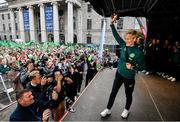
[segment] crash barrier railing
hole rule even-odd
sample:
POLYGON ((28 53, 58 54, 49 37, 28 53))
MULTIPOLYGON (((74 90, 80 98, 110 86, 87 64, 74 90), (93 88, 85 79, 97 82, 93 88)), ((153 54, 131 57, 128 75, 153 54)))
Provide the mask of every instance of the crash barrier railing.
POLYGON ((5 92, 10 102, 13 102, 11 97, 10 94, 10 93, 14 91, 14 89, 12 85, 11 83, 10 85, 10 78, 9 80, 7 76, 5 77, 2 76, 2 74, 0 74, 0 83, 2 83, 1 87, 2 85, 2 88, 3 86, 2 91, 5 92), (9 82, 9 83, 8 84, 8 82, 9 82))

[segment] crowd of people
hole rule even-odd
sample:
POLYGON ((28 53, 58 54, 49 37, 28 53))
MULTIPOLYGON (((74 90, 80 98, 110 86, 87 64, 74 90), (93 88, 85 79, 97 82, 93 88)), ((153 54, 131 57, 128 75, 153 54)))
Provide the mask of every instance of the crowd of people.
POLYGON ((23 120, 40 121, 38 120, 47 121, 52 114, 52 119, 56 121, 60 120, 64 114, 66 110, 72 112, 77 111, 71 107, 71 106, 75 100, 79 95, 82 89, 82 85, 84 80, 84 86, 87 86, 103 64, 98 58, 96 50, 89 50, 85 47, 76 49, 71 52, 67 52, 62 48, 55 48, 46 52, 42 52, 37 49, 28 48, 25 50, 18 50, 7 48, 1 48, 0 69, 1 75, 7 75, 15 85, 16 98, 18 103, 17 107, 10 117, 10 121, 18 121, 23 120))
MULTIPOLYGON (((65 51, 62 47, 54 48, 43 52, 35 48, 28 48, 24 50, 19 50, 5 47, 1 47, 0 62, 0 71, 1 75, 10 78, 13 83, 16 94, 16 98, 18 103, 17 107, 10 117, 10 121, 30 120, 35 121, 48 121, 50 118, 56 121, 60 120, 66 111, 74 112, 77 111, 73 108, 71 106, 80 93, 83 81, 85 88, 99 70, 107 67, 111 69, 113 68, 118 68, 118 62, 123 59, 115 56, 113 60, 108 50, 104 50, 103 59, 98 59, 98 55, 96 50, 89 50, 87 47, 75 49, 70 52, 65 51)), ((135 44, 137 48, 143 51, 145 56, 146 68, 142 71, 147 75, 150 73, 154 73, 167 79, 171 81, 179 80, 180 62, 180 43, 177 41, 173 43, 167 40, 161 43, 159 39, 153 39, 146 43, 145 47, 143 47, 144 42, 142 38, 136 38, 135 44)), ((106 110, 101 113, 102 117, 107 115, 113 103, 112 100, 111 96, 106 110)), ((128 111, 130 107, 126 107, 122 114, 125 119, 128 115, 128 111)), ((123 52, 121 47, 121 54, 123 52)))
POLYGON ((62 47, 52 48, 46 51, 41 51, 35 47, 31 48, 27 48, 23 50, 19 50, 11 48, 3 47, 0 48, 0 74, 9 77, 13 83, 16 95, 17 107, 10 117, 10 121, 19 121, 23 120, 34 121, 48 121, 50 118, 55 121, 60 121, 66 111, 75 112, 76 110, 71 106, 80 94, 83 81, 85 87, 87 86, 99 70, 107 67, 112 69, 112 67, 117 68, 113 86, 106 109, 100 113, 103 118, 111 113, 111 107, 112 107, 117 93, 122 84, 125 83, 126 103, 125 108, 120 117, 127 118, 128 116, 130 107, 132 102, 132 98, 135 82, 135 75, 138 71, 142 71, 147 75, 150 73, 154 73, 173 82, 174 81, 179 80, 180 68, 180 45, 179 41, 173 42, 166 40, 162 42, 158 39, 153 39, 145 43, 145 39, 141 37, 139 32, 132 30, 128 31, 125 35, 124 41, 119 35, 115 28, 114 23, 116 20, 116 15, 112 20, 111 26, 114 37, 120 46, 121 50, 119 59, 116 55, 113 60, 109 51, 104 49, 103 58, 101 59, 98 58, 98 54, 96 50, 90 50, 86 47, 77 48, 68 52, 62 47))
POLYGON ((171 82, 178 81, 180 78, 179 76, 180 72, 180 43, 179 41, 167 40, 163 41, 159 39, 153 39, 148 42, 147 41, 146 48, 145 56, 146 58, 146 70, 142 71, 147 75, 151 73, 156 74, 168 80, 173 81, 171 82))

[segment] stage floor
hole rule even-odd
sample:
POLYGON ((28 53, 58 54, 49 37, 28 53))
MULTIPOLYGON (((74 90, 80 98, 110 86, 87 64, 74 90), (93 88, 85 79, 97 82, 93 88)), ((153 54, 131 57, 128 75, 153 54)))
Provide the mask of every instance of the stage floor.
POLYGON ((143 73, 139 73, 136 77, 136 82, 134 91, 133 96, 133 101, 128 119, 122 119, 120 115, 124 108, 125 104, 125 99, 124 84, 120 89, 117 95, 116 99, 112 108, 112 114, 108 117, 101 119, 100 112, 105 109, 108 101, 112 86, 114 77, 115 75, 116 69, 104 69, 103 71, 99 72, 89 85, 83 92, 74 104, 73 106, 77 111, 74 113, 67 112, 62 120, 65 121, 127 121, 125 120, 132 121, 176 121, 180 120, 180 82, 171 82, 167 80, 161 78, 155 75, 144 75, 143 73))

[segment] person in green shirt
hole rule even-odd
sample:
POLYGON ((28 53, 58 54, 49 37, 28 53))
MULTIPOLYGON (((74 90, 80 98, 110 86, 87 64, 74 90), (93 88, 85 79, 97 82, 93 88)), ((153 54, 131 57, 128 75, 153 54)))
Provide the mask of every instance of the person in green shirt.
POLYGON ((6 58, 2 58, 4 59, 0 59, 0 74, 4 74, 9 72, 11 69, 8 65, 7 60, 6 58))
POLYGON ((135 75, 137 71, 143 70, 145 66, 144 55, 142 51, 140 50, 136 44, 137 35, 137 31, 133 30, 129 30, 125 35, 125 40, 122 39, 115 28, 114 23, 116 21, 117 17, 117 15, 114 15, 112 18, 111 23, 111 27, 113 35, 115 39, 118 43, 120 45, 121 51, 117 69, 113 85, 112 89, 107 106, 107 108, 100 113, 102 117, 106 117, 106 116, 111 114, 111 109, 113 105, 114 101, 119 89, 124 82, 126 98, 126 104, 124 110, 121 115, 122 118, 127 118, 129 114, 129 110, 132 103, 132 96, 134 88, 135 82, 135 75))

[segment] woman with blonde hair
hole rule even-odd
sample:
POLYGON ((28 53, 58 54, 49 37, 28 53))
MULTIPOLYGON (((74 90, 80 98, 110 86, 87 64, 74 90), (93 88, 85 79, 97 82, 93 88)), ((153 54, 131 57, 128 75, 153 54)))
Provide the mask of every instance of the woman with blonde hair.
POLYGON ((114 101, 119 89, 124 82, 126 98, 126 104, 124 110, 121 115, 122 118, 127 118, 129 114, 129 110, 132 103, 132 96, 134 88, 135 82, 135 75, 137 71, 142 70, 144 69, 145 65, 144 59, 144 55, 142 51, 138 48, 136 44, 135 44, 137 40, 137 31, 133 30, 129 30, 125 35, 124 40, 120 37, 116 29, 115 30, 114 22, 115 22, 117 18, 117 14, 112 17, 111 25, 110 25, 112 29, 113 35, 116 41, 117 41, 121 48, 121 51, 117 69, 113 85, 112 89, 107 106, 107 108, 100 113, 102 117, 106 117, 106 116, 111 114, 111 110, 110 109, 112 108, 114 101))

